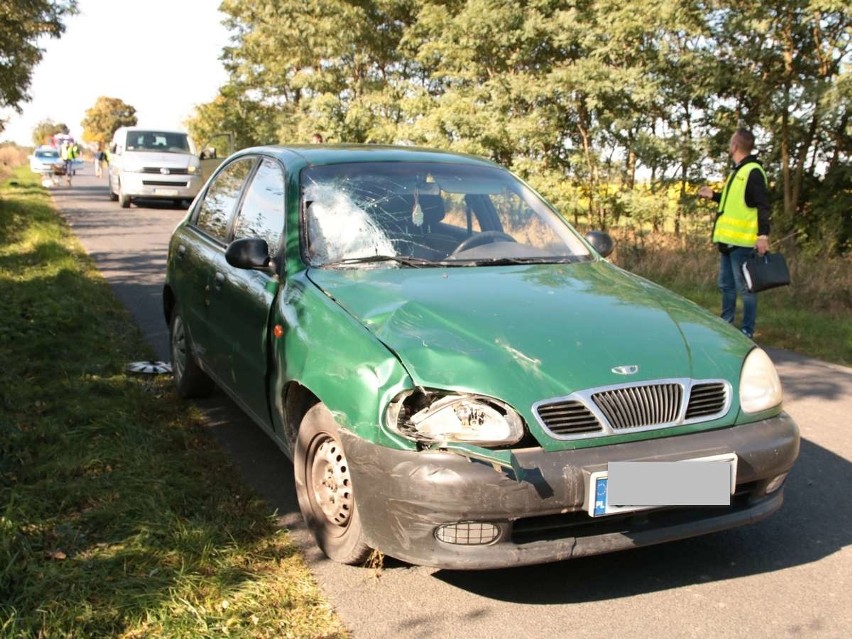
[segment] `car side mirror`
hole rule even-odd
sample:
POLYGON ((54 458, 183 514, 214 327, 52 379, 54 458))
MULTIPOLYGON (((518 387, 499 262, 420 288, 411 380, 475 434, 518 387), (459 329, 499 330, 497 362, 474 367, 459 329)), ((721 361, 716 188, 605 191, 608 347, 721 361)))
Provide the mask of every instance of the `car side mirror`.
POLYGON ((258 269, 266 269, 270 264, 270 258, 268 245, 267 241, 261 238, 244 238, 235 240, 229 244, 225 253, 225 257, 228 264, 237 268, 249 270, 258 269))
POLYGON ((608 233, 600 231, 591 231, 586 234, 585 238, 602 257, 608 257, 613 251, 615 247, 615 243, 611 236, 608 233))

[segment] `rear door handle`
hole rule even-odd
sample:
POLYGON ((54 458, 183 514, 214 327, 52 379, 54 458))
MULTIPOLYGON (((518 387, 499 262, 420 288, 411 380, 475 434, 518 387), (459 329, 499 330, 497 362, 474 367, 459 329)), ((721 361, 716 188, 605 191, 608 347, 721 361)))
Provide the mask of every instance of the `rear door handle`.
POLYGON ((177 258, 182 260, 185 256, 187 251, 186 246, 182 244, 178 246, 177 251, 177 258))

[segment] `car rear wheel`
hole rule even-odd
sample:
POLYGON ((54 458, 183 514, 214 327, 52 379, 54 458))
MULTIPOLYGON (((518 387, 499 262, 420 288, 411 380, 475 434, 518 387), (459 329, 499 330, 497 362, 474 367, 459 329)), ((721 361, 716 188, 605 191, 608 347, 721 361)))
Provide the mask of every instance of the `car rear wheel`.
POLYGON ((360 518, 355 501, 355 492, 352 484, 348 462, 338 434, 338 427, 331 413, 324 404, 318 403, 308 410, 301 423, 294 453, 294 470, 297 496, 301 512, 320 549, 332 560, 349 565, 363 564, 373 551, 365 542, 360 518))
POLYGON ((176 390, 180 396, 186 398, 203 397, 209 395, 215 386, 210 378, 197 364, 192 354, 191 346, 180 307, 176 306, 173 311, 170 324, 170 346, 172 361, 172 372, 176 390))

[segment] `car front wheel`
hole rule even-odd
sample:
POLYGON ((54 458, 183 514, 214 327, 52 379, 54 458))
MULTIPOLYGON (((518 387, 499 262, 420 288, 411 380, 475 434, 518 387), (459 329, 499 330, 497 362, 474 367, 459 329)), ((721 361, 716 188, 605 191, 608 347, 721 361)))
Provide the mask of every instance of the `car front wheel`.
POLYGON ((204 397, 210 394, 214 388, 214 384, 208 375, 197 364, 192 354, 189 338, 180 306, 176 306, 173 311, 170 324, 170 346, 172 362, 172 372, 177 393, 184 398, 204 397))
POLYGON ((125 193, 122 185, 119 183, 119 193, 118 197, 119 205, 123 208, 129 208, 131 203, 131 197, 125 193))
POLYGON ((348 462, 338 434, 338 427, 330 411, 320 402, 308 410, 301 423, 294 453, 294 468, 296 489, 300 510, 320 549, 331 559, 340 563, 355 565, 363 564, 373 551, 365 542, 360 518, 357 508, 348 462))

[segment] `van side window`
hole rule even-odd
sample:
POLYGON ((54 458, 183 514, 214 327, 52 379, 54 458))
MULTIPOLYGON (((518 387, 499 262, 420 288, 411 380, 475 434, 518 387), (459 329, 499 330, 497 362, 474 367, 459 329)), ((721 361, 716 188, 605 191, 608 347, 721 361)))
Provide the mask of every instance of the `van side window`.
POLYGON ((256 162, 256 158, 240 158, 227 166, 219 173, 209 187, 200 205, 195 224, 200 230, 223 243, 227 241, 228 230, 242 186, 256 162))
POLYGON ((284 176, 281 168, 276 162, 264 158, 248 188, 236 220, 234 230, 234 239, 254 237, 265 239, 268 243, 270 255, 274 259, 280 252, 280 242, 284 227, 285 212, 284 199, 284 176))

